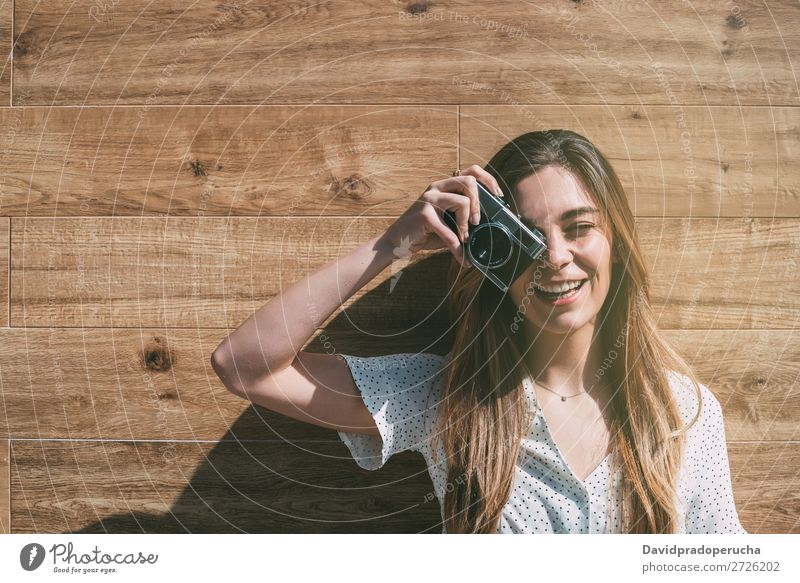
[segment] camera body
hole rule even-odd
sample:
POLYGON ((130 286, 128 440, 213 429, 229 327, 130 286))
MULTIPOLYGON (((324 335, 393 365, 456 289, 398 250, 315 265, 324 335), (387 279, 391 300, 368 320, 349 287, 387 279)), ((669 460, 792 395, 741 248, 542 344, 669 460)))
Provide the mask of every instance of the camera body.
MULTIPOLYGON (((478 188, 481 217, 478 225, 468 224, 468 240, 464 243, 466 258, 504 293, 510 286, 546 249, 546 239, 539 230, 526 227, 503 199, 492 194, 478 181, 478 188)), ((445 223, 458 235, 455 211, 445 211, 443 218, 445 223)))

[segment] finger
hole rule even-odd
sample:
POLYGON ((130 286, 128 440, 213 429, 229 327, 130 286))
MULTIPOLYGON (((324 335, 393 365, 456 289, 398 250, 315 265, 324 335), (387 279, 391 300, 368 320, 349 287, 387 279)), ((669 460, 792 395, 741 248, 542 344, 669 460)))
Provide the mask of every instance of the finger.
POLYGON ((477 183, 477 178, 473 176, 459 176, 435 182, 432 186, 437 190, 443 192, 457 192, 468 198, 470 205, 468 213, 468 219, 472 224, 477 225, 480 221, 480 204, 477 183))
POLYGON ((464 247, 460 241, 435 210, 429 213, 424 213, 425 219, 429 229, 437 235, 449 249, 455 258, 465 267, 472 267, 464 252, 464 247))
POLYGON ((456 221, 459 231, 459 239, 461 242, 465 241, 468 235, 468 223, 471 210, 471 202, 469 198, 457 193, 434 191, 427 192, 427 200, 439 211, 439 215, 448 210, 454 211, 456 216, 456 221))
POLYGON ((475 164, 463 171, 462 170, 462 175, 466 174, 473 175, 482 183, 488 187, 497 196, 503 197, 504 195, 497 180, 490 173, 480 166, 475 164))
POLYGON ((491 192, 497 196, 504 197, 504 194, 497 180, 489 172, 477 165, 474 165, 461 172, 461 175, 450 179, 444 179, 430 185, 435 186, 440 190, 453 190, 452 184, 451 180, 456 180, 468 176, 473 176, 483 184, 488 187, 491 192))

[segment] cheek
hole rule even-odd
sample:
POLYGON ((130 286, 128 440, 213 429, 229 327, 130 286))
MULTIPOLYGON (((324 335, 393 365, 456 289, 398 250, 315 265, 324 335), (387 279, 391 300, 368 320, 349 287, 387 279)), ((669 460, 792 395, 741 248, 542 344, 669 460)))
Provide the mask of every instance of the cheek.
POLYGON ((593 275, 591 279, 591 295, 586 299, 593 298, 590 301, 591 305, 600 304, 605 301, 607 295, 610 288, 612 263, 611 262, 611 248, 610 243, 606 237, 598 234, 598 236, 587 239, 580 253, 581 260, 587 268, 593 275))
POLYGON ((604 235, 598 235, 587 239, 581 247, 580 254, 581 259, 586 265, 591 267, 592 271, 598 274, 602 273, 606 274, 610 273, 611 259, 611 247, 608 240, 604 235))

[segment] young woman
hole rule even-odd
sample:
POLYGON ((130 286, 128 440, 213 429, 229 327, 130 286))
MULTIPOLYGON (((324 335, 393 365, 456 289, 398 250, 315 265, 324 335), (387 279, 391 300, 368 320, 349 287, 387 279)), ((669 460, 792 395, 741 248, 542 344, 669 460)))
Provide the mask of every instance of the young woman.
POLYGON ((254 314, 218 346, 212 358, 213 368, 230 390, 262 406, 299 420, 336 429, 361 468, 378 469, 397 451, 414 450, 424 454, 441 508, 444 532, 473 533, 515 532, 744 533, 733 500, 721 404, 658 333, 648 298, 648 276, 635 233, 634 221, 621 183, 607 160, 589 140, 569 130, 525 133, 504 146, 483 169, 478 166, 431 184, 415 203, 383 233, 293 285, 254 314), (455 335, 452 350, 445 356, 426 353, 370 357, 306 353, 299 349, 337 308, 396 259, 393 252, 403 242, 413 251, 447 247, 455 258, 449 271, 449 299, 455 335), (526 270, 505 294, 468 262, 463 250, 468 221, 477 223, 479 208, 476 180, 505 197, 516 213, 546 236, 548 251, 526 270), (457 237, 442 220, 444 210, 454 210, 463 235, 457 237))

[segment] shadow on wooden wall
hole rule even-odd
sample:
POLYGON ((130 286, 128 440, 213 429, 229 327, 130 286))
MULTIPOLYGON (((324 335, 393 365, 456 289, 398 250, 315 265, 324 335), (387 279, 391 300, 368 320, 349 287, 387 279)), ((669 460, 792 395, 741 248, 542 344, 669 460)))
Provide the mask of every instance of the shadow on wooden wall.
MULTIPOLYGON (((30 522, 18 513, 14 526, 16 532, 159 533, 333 533, 368 532, 404 533, 441 532, 440 510, 423 457, 413 451, 395 455, 378 472, 360 469, 334 431, 303 423, 251 404, 218 443, 106 442, 101 450, 92 444, 64 442, 48 448, 47 454, 37 448, 15 450, 16 471, 27 476, 26 484, 55 489, 47 498, 63 501, 75 491, 73 466, 84 476, 85 502, 93 500, 92 492, 108 501, 108 487, 116 487, 121 496, 117 504, 132 510, 110 514, 87 524, 85 519, 100 510, 97 506, 86 507, 76 500, 74 504, 30 505, 30 522), (97 476, 114 476, 114 484, 97 483, 97 476), (164 505, 161 511, 141 510, 164 505), (41 481, 30 475, 40 473, 41 481)), ((383 339, 375 337, 388 331, 375 327, 376 322, 393 320, 387 314, 412 314, 417 289, 433 290, 444 301, 449 253, 437 253, 415 263, 381 284, 335 318, 306 348, 313 352, 331 351, 330 341, 340 353, 366 355, 415 351, 446 353, 452 341, 446 325, 446 305, 442 302, 437 310, 383 339)), ((152 360, 169 363, 171 359, 154 356, 152 360)), ((28 493, 34 501, 39 498, 35 491, 28 493)))

